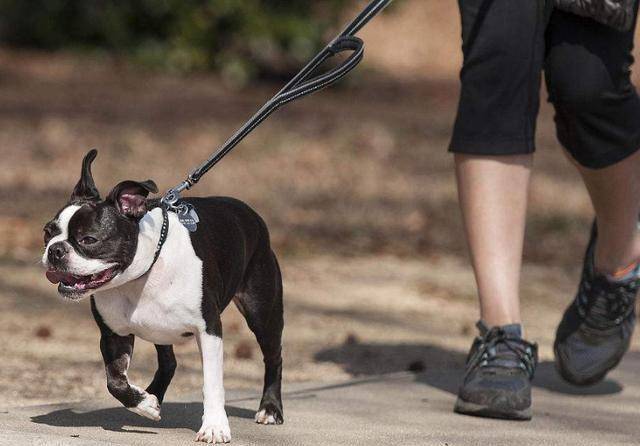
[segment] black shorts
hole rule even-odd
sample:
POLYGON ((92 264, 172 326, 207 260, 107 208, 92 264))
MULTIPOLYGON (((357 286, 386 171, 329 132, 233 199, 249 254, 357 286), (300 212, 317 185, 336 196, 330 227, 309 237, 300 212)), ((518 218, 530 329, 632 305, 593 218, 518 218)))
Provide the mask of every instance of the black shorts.
POLYGON ((591 20, 552 9, 550 0, 459 0, 462 28, 464 62, 461 72, 461 89, 459 106, 450 147, 451 152, 484 155, 526 154, 535 151, 535 127, 539 106, 540 79, 543 67, 550 101, 554 106, 558 140, 577 162, 588 168, 602 168, 620 161, 640 148, 640 100, 630 79, 634 31, 621 32, 591 20))

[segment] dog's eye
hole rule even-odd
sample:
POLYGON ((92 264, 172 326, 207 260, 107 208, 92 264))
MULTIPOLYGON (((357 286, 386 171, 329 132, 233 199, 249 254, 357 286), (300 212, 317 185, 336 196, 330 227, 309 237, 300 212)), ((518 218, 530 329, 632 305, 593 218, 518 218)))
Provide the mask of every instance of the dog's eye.
POLYGON ((81 239, 80 238, 80 243, 84 245, 91 245, 96 243, 99 241, 95 238, 90 236, 86 236, 81 239))
POLYGON ((46 246, 51 239, 52 237, 51 231, 47 228, 46 228, 43 230, 44 234, 44 243, 46 246))

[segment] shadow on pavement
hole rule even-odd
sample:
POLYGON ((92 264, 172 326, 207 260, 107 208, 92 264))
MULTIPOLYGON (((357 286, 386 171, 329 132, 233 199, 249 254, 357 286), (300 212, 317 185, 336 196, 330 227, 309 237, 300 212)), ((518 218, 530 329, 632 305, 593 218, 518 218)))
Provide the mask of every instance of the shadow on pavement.
MULTIPOLYGON (((101 427, 106 430, 110 431, 155 434, 155 432, 137 429, 138 428, 184 428, 196 431, 200 428, 202 409, 202 402, 180 403, 173 403, 167 402, 162 405, 162 418, 158 423, 137 415, 122 407, 107 408, 86 412, 77 412, 71 409, 62 409, 53 411, 43 415, 31 417, 31 421, 35 423, 61 427, 101 427)), ((255 412, 251 410, 232 406, 226 406, 227 416, 253 420, 255 412)))
MULTIPOLYGON (((427 344, 378 344, 351 343, 317 352, 314 359, 321 362, 331 362, 341 365, 345 371, 354 376, 367 376, 406 371, 416 372, 416 381, 456 395, 463 378, 466 354, 427 344)), ((554 392, 573 395, 602 395, 620 393, 623 388, 621 384, 609 378, 593 386, 583 387, 574 386, 562 380, 555 370, 555 365, 550 361, 543 361, 538 366, 533 385, 554 392)))

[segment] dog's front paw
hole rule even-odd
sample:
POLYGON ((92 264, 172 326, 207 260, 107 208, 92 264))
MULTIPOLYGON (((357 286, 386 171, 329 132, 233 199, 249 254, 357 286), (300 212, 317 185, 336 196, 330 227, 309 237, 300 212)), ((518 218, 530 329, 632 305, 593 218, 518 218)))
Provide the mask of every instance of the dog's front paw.
POLYGON ((143 399, 137 406, 129 408, 128 409, 137 414, 153 420, 158 421, 161 419, 160 414, 160 405, 159 401, 156 396, 143 391, 143 399))
POLYGON ((281 408, 280 408, 273 404, 266 404, 256 413, 255 418, 256 423, 265 425, 282 424, 284 421, 282 412, 281 408))
POLYGON ((195 441, 199 441, 209 443, 229 443, 231 440, 230 428, 226 414, 223 413, 221 416, 209 418, 204 418, 202 426, 198 432, 195 441))

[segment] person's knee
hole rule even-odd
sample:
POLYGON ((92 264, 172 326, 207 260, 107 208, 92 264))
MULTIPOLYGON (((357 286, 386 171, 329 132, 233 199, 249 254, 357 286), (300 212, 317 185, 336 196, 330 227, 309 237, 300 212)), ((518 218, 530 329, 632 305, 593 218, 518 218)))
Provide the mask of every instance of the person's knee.
POLYGON ((553 64, 547 64, 546 71, 546 77, 549 100, 558 108, 576 114, 587 113, 600 110, 608 95, 615 92, 616 88, 605 68, 601 66, 595 66, 588 70, 588 75, 578 76, 564 61, 553 64))
POLYGON ((603 54, 600 47, 589 47, 566 43, 562 45, 554 46, 547 55, 544 68, 547 87, 550 101, 558 108, 580 114, 600 111, 610 102, 629 95, 634 91, 630 79, 629 62, 622 52, 614 54, 603 54))
POLYGON ((610 61, 604 55, 578 45, 565 44, 554 47, 547 56, 545 64, 545 75, 550 99, 556 110, 555 119, 558 139, 563 146, 580 165, 594 169, 606 167, 621 160, 638 149, 640 137, 637 124, 640 113, 640 101, 630 80, 629 67, 629 60, 610 61))

